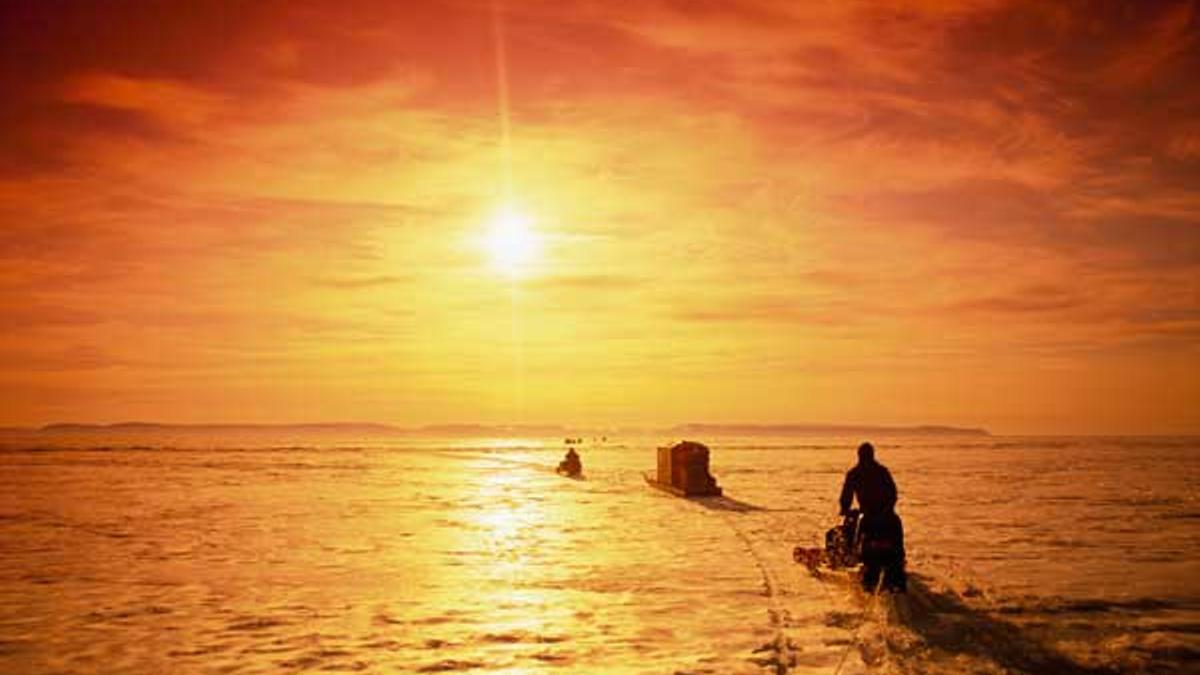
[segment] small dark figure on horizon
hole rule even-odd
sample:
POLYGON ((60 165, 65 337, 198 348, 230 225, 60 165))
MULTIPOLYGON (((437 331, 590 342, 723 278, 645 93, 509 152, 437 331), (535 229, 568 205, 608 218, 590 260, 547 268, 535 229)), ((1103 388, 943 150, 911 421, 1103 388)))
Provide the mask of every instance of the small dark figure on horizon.
POLYGON ((873 446, 866 441, 858 447, 858 463, 847 472, 839 500, 841 513, 850 514, 852 502, 856 499, 863 516, 858 528, 858 536, 861 543, 863 570, 862 583, 865 590, 874 592, 882 572, 884 589, 903 593, 906 589, 905 556, 902 522, 894 510, 897 499, 897 488, 887 468, 875 460, 873 446))
POLYGON ((557 471, 568 476, 579 476, 582 472, 582 465, 580 457, 574 448, 569 448, 566 453, 564 459, 559 463, 557 471))

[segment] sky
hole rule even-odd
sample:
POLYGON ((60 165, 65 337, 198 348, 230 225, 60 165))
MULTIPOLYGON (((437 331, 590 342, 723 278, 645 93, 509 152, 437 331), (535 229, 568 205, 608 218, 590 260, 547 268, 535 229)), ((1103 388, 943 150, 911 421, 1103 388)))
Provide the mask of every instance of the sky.
POLYGON ((1003 433, 1200 433, 1200 7, 1197 2, 745 0, 356 2, 0 2, 0 426, 62 421, 274 422, 368 420, 406 424, 459 422, 636 425, 690 422, 968 425, 1003 433))

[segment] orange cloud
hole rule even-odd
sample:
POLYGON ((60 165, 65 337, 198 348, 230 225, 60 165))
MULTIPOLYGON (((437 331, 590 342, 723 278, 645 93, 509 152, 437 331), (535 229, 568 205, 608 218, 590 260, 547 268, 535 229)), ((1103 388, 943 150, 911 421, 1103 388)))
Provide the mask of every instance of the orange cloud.
POLYGON ((1195 358, 1200 245, 1195 134, 1198 98, 1188 78, 1199 64, 1190 3, 1162 3, 1128 10, 1023 2, 802 3, 749 0, 729 3, 513 3, 503 10, 505 49, 493 45, 491 3, 255 4, 183 11, 13 4, 1 22, 7 77, 0 84, 9 108, 0 123, 0 320, 6 328, 0 386, 28 393, 0 423, 42 422, 55 418, 330 419, 634 422, 811 420, 988 425, 1015 431, 1197 430, 1199 390, 1180 366, 1195 358), (490 273, 480 241, 489 215, 508 198, 533 216, 545 247, 526 279, 514 283, 490 273), (507 54, 511 131, 505 154, 493 57, 507 54), (1114 380, 1150 403, 1114 411, 1109 399, 1114 380), (90 25, 100 26, 87 50, 70 37, 90 25))

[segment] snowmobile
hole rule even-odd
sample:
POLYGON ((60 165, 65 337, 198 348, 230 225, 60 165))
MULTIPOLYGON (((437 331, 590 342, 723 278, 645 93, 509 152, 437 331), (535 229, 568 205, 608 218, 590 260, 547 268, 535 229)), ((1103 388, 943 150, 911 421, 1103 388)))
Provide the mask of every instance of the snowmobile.
POLYGON ((556 472, 567 477, 578 479, 582 479, 582 463, 578 454, 573 448, 568 450, 564 459, 557 465, 556 472))
POLYGON ((829 570, 851 569, 862 564, 862 582, 865 590, 872 592, 882 583, 882 588, 894 592, 905 592, 907 584, 902 523, 894 513, 873 517, 870 528, 865 527, 859 510, 853 509, 843 515, 842 523, 826 531, 824 548, 796 546, 793 551, 794 561, 805 565, 814 576, 821 577, 822 568, 829 570))

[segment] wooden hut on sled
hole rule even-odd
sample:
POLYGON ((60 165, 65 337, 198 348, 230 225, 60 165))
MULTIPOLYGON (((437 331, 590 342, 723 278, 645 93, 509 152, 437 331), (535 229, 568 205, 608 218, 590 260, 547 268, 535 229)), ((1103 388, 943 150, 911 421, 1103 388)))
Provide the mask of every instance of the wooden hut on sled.
POLYGON ((646 473, 644 478, 652 486, 683 497, 704 496, 721 496, 722 491, 709 471, 710 450, 705 445, 692 441, 683 441, 670 446, 658 447, 657 452, 657 472, 653 475, 646 473))

